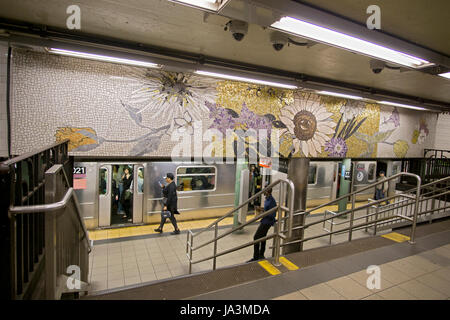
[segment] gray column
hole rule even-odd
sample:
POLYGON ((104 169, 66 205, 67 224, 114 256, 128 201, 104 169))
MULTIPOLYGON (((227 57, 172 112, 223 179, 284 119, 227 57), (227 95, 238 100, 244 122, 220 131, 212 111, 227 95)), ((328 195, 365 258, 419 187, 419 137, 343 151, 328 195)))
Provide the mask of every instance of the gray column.
MULTIPOLYGON (((289 161, 288 170, 288 178, 293 182, 295 189, 294 207, 294 211, 302 210, 306 210, 307 186, 308 178, 309 158, 294 158, 289 161)), ((294 252, 302 251, 303 245, 302 243, 297 243, 289 245, 283 247, 283 253, 281 254, 286 254, 294 252)), ((304 230, 294 230, 291 238, 286 240, 288 242, 294 240, 298 240, 303 238, 304 230)), ((300 215, 295 217, 293 221, 293 227, 304 225, 304 216, 300 215)))

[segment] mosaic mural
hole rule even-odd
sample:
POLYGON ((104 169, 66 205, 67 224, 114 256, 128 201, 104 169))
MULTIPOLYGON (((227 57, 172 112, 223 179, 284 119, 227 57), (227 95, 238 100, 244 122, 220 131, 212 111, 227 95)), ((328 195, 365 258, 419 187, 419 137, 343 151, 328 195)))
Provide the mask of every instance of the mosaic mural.
MULTIPOLYGON (((70 138, 69 150, 73 155, 114 156, 169 156, 178 142, 172 139, 173 133, 195 137, 200 131, 200 143, 204 147, 213 142, 212 156, 223 156, 230 147, 236 152, 236 144, 240 139, 244 142, 247 153, 260 151, 262 143, 272 152, 277 152, 273 148, 274 139, 279 137, 279 154, 283 156, 306 157, 411 157, 422 156, 423 148, 432 143, 436 121, 434 114, 382 106, 364 102, 324 96, 299 90, 287 90, 230 81, 220 81, 191 74, 167 72, 44 54, 16 49, 13 54, 12 72, 13 76, 12 107, 12 151, 17 154, 30 151, 30 146, 37 147, 70 138), (238 134, 226 136, 227 132, 248 132, 255 129, 256 137, 242 137, 238 134), (208 130, 218 133, 207 142, 201 135, 208 130), (269 133, 264 137, 260 135, 264 129, 269 133), (278 130, 276 137, 271 130, 278 130)), ((199 143, 194 140, 187 147, 195 153, 199 143)))

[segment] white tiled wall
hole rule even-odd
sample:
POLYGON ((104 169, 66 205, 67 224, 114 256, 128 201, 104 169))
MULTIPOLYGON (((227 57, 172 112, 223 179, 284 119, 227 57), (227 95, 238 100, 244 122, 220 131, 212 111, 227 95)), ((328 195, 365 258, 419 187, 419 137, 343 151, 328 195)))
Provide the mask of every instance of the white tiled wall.
POLYGON ((438 118, 436 130, 435 142, 434 147, 436 149, 446 150, 450 150, 450 114, 440 114, 438 118))
POLYGON ((8 157, 8 134, 7 113, 6 96, 7 88, 6 90, 7 76, 7 60, 8 46, 0 42, 0 157, 8 157))

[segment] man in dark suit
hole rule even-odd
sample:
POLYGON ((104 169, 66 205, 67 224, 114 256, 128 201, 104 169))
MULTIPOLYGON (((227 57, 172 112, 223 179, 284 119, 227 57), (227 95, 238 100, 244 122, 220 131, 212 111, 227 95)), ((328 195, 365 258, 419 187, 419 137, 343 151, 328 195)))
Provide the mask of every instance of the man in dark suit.
MULTIPOLYGON (((174 215, 179 213, 177 209, 177 199, 176 186, 174 181, 174 177, 172 173, 167 173, 165 179, 168 184, 166 186, 162 186, 163 190, 163 196, 166 200, 163 204, 163 211, 168 211, 171 213, 169 217, 173 225, 175 230, 170 234, 178 234, 181 232, 178 228, 176 219, 174 215)), ((163 232, 163 227, 165 223, 167 218, 164 218, 161 214, 161 222, 159 227, 154 231, 161 233, 163 232)))

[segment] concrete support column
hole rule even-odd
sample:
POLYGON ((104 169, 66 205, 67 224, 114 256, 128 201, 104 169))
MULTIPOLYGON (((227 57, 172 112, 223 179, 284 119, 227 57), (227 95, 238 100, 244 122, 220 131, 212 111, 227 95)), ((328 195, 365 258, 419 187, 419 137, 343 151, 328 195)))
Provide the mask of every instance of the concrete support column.
MULTIPOLYGON (((288 167, 288 177, 293 183, 295 188, 294 207, 294 211, 302 210, 306 210, 307 186, 308 178, 309 158, 294 158, 290 159, 288 167)), ((297 243, 283 247, 282 255, 290 253, 302 251, 303 247, 303 243, 297 243)), ((286 240, 288 241, 286 242, 302 239, 304 235, 304 230, 294 230, 291 238, 286 240)), ((293 222, 293 227, 300 226, 305 224, 305 217, 301 215, 294 217, 293 222)))

